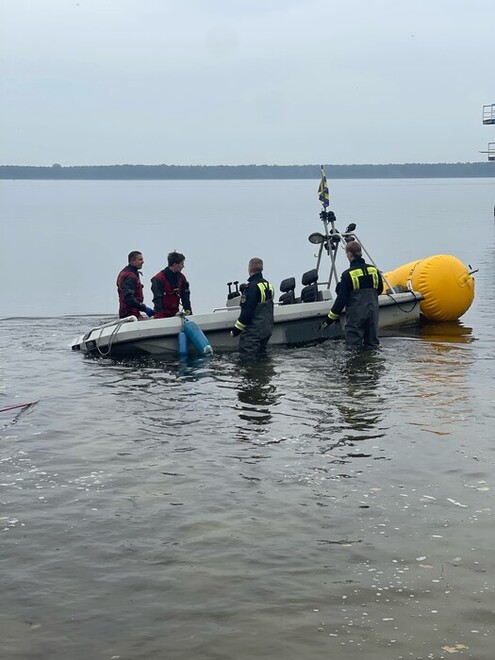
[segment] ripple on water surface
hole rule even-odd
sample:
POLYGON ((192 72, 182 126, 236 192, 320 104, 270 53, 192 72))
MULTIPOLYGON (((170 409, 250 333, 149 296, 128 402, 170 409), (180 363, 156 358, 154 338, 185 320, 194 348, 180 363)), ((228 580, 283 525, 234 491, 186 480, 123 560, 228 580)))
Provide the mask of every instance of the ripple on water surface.
POLYGON ((16 325, 8 339, 0 340, 4 371, 2 400, 40 400, 37 404, 2 427, 1 464, 3 599, 0 623, 7 658, 306 658, 446 658, 455 653, 478 660, 491 658, 494 604, 492 534, 494 456, 488 422, 493 420, 493 394, 477 376, 487 357, 469 332, 466 341, 428 336, 385 338, 378 353, 354 355, 337 342, 293 350, 274 350, 261 364, 243 365, 234 356, 182 362, 90 360, 68 352, 65 341, 81 326, 77 319, 40 319, 16 325))

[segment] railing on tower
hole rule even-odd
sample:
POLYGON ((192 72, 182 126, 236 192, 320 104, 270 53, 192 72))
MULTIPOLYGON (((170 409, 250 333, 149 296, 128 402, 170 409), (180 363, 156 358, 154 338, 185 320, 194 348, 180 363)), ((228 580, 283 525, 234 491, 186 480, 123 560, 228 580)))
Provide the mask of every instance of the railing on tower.
POLYGON ((483 124, 495 124, 495 104, 489 104, 483 106, 483 124))
MULTIPOLYGON (((482 121, 484 125, 495 125, 495 104, 488 104, 483 106, 482 121)), ((486 151, 480 151, 480 153, 487 154, 488 161, 495 161, 495 142, 489 142, 488 146, 486 151)))

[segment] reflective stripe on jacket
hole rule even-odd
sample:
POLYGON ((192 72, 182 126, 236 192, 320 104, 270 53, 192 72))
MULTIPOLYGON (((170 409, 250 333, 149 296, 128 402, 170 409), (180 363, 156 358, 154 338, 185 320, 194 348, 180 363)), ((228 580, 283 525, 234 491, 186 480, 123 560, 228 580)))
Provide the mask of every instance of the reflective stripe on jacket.
POLYGON ((249 278, 240 303, 241 311, 235 326, 238 330, 244 331, 248 326, 252 325, 259 320, 259 332, 271 334, 273 326, 273 307, 274 289, 272 285, 264 279, 261 273, 256 273, 249 278), (265 319, 264 323, 261 319, 265 319))
POLYGON ((383 283, 381 275, 376 267, 365 263, 364 259, 360 257, 353 260, 350 264, 350 268, 343 272, 339 283, 336 289, 337 297, 328 315, 330 319, 337 320, 345 307, 350 304, 353 293, 366 289, 374 290, 378 296, 383 290, 383 283))

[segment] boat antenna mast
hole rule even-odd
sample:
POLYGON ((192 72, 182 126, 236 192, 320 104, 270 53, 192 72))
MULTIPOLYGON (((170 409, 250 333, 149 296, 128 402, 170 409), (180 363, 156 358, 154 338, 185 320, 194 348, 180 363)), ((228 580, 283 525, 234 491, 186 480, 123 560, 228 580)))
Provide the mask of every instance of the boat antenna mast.
MULTIPOLYGON (((333 211, 327 210, 329 205, 329 195, 328 186, 323 166, 320 166, 321 172, 321 177, 319 189, 318 188, 319 199, 322 204, 323 208, 319 215, 324 227, 324 234, 317 232, 312 233, 308 238, 309 242, 313 244, 319 244, 319 251, 317 257, 316 271, 319 271, 319 269, 324 248, 331 259, 330 270, 328 282, 322 283, 329 289, 334 278, 336 283, 339 281, 336 266, 336 258, 339 245, 344 249, 346 244, 355 240, 359 242, 363 251, 366 255, 371 264, 378 268, 363 244, 355 234, 356 224, 351 222, 347 227, 344 232, 340 232, 335 226, 336 221, 336 217, 333 211)), ((383 280, 387 285, 389 290, 393 291, 392 287, 381 270, 383 280)))
POLYGON ((324 227, 324 240, 321 241, 317 260, 316 270, 319 271, 323 250, 325 249, 330 258, 330 271, 326 289, 329 289, 333 278, 338 282, 338 276, 336 266, 336 256, 341 237, 335 226, 336 221, 336 217, 333 211, 328 210, 330 196, 326 177, 323 165, 320 166, 321 176, 318 192, 319 199, 322 205, 322 209, 319 215, 324 227))

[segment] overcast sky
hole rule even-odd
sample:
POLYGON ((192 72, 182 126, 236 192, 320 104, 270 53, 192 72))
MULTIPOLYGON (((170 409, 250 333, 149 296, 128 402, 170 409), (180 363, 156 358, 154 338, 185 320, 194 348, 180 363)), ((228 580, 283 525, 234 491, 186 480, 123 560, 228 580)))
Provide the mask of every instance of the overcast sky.
POLYGON ((479 151, 495 138, 495 127, 481 125, 482 104, 495 103, 494 0, 0 0, 0 164, 61 165, 122 164, 279 164, 429 162, 467 162, 487 160, 479 151))

